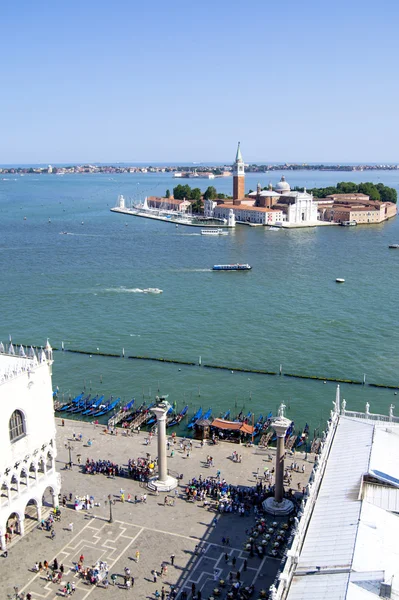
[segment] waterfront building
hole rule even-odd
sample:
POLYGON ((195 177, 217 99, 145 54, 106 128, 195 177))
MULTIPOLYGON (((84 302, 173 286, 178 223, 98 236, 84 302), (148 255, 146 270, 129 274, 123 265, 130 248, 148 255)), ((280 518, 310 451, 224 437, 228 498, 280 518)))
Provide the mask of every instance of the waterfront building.
POLYGON ((388 202, 371 201, 368 195, 358 193, 354 194, 333 194, 319 200, 318 203, 318 210, 324 220, 339 223, 347 221, 355 221, 359 224, 377 224, 396 216, 397 212, 396 204, 388 202))
POLYGON ((295 523, 295 533, 282 570, 271 589, 271 596, 276 600, 367 600, 399 597, 399 549, 397 542, 399 535, 399 418, 393 415, 393 405, 389 410, 389 415, 371 414, 368 402, 364 413, 346 410, 345 399, 340 403, 338 386, 336 399, 317 459, 295 523))
POLYGON ((281 224, 283 220, 283 214, 282 210, 255 206, 246 204, 234 205, 226 203, 227 204, 220 204, 215 207, 211 215, 208 209, 207 215, 222 219, 227 219, 231 211, 233 212, 237 223, 246 223, 262 225, 272 225, 281 224))
POLYGON ((164 197, 148 196, 146 200, 147 200, 147 207, 155 209, 168 211, 187 212, 191 206, 191 202, 187 200, 183 200, 175 199, 172 197, 166 198, 164 197))
POLYGON ((17 534, 23 536, 29 527, 42 518, 43 506, 57 506, 60 489, 60 475, 56 472, 55 461, 57 453, 55 438, 56 432, 53 406, 51 372, 53 360, 51 347, 48 342, 45 348, 37 352, 32 347, 29 351, 21 346, 17 351, 11 342, 7 348, 0 342, 0 437, 1 441, 0 464, 0 541, 2 550, 6 549, 6 534, 17 534))

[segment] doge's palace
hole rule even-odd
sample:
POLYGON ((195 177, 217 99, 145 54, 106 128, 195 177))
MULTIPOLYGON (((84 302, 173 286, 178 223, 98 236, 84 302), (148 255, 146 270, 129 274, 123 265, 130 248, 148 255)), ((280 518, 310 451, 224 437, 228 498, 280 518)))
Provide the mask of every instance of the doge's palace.
POLYGON ((55 440, 56 430, 54 416, 52 390, 52 349, 49 343, 44 348, 37 351, 32 348, 16 347, 11 342, 6 346, 0 342, 0 541, 2 550, 6 549, 6 534, 24 536, 27 523, 41 519, 43 506, 58 506, 58 495, 60 491, 60 477, 55 468, 56 447, 55 440))

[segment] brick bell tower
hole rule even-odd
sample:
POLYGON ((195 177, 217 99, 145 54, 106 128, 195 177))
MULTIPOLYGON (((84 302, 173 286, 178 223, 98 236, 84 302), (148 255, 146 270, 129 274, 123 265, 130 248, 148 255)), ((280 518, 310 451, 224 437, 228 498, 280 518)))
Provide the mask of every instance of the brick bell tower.
POLYGON ((239 141, 237 151, 236 158, 233 169, 233 202, 238 201, 244 198, 245 194, 245 179, 244 162, 241 154, 240 145, 239 141))

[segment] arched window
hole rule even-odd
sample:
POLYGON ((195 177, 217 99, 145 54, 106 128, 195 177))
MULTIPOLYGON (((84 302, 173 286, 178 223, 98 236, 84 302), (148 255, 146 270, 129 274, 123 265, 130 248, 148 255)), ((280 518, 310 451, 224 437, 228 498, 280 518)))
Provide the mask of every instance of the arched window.
POLYGON ((22 412, 16 409, 11 416, 9 423, 9 427, 10 441, 12 442, 16 441, 24 436, 25 436, 26 432, 24 416, 22 412))

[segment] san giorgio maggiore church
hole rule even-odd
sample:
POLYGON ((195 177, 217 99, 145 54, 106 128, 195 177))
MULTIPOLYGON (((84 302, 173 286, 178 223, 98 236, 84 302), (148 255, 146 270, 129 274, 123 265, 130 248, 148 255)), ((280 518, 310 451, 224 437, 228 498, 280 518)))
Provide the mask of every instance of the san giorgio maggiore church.
POLYGON ((292 227, 315 226, 318 220, 317 201, 313 200, 313 195, 306 192, 291 191, 290 186, 283 175, 273 190, 271 183, 268 189, 262 191, 260 183, 257 186, 257 190, 245 196, 245 165, 241 154, 240 143, 238 143, 237 153, 233 169, 233 202, 204 200, 204 213, 206 217, 213 217, 227 220, 231 224, 233 215, 236 222, 285 227, 292 227))
POLYGON ((56 472, 55 461, 57 453, 55 440, 56 430, 54 415, 51 373, 53 360, 52 350, 48 342, 45 348, 38 351, 21 347, 15 349, 11 341, 6 347, 0 342, 0 450, 0 543, 2 551, 6 549, 6 534, 22 535, 41 520, 44 509, 57 506, 61 483, 60 475, 56 472))

